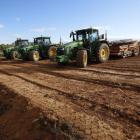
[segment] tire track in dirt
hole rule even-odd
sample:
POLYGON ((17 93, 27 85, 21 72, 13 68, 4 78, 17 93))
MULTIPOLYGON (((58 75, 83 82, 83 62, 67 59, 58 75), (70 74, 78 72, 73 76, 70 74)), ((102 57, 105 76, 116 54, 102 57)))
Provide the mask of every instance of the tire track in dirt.
MULTIPOLYGON (((55 71, 50 70, 52 69, 46 69, 42 72, 50 75, 52 75, 68 79, 71 79, 80 81, 84 81, 89 83, 100 84, 98 85, 103 85, 114 88, 118 88, 118 87, 123 90, 130 90, 138 92, 140 91, 140 87, 139 84, 137 84, 139 81, 140 80, 137 80, 138 82, 134 81, 130 80, 130 78, 125 79, 121 77, 120 78, 119 80, 119 76, 117 80, 118 81, 113 81, 114 79, 114 77, 110 77, 109 73, 108 75, 104 73, 103 72, 104 76, 103 74, 104 79, 100 79, 96 77, 101 77, 100 73, 95 73, 94 75, 100 74, 98 75, 100 76, 92 77, 94 76, 88 77, 86 76, 89 75, 89 73, 86 74, 85 72, 83 76, 81 72, 81 76, 79 70, 73 70, 73 72, 69 73, 70 70, 67 71, 67 69, 63 70, 62 71, 62 68, 60 72, 55 70, 55 71), (74 73, 75 71, 77 74, 77 75, 74 73), (108 76, 109 74, 109 78, 108 76), (129 82, 131 81, 131 83, 129 82), (135 84, 133 83, 135 82, 135 84), (109 79, 110 78, 112 79, 109 79)), ((34 70, 38 68, 36 67, 32 68, 29 69, 34 69, 34 70)), ((27 66, 26 67, 22 66, 19 67, 26 68, 27 66)), ((44 68, 40 68, 38 69, 42 69, 44 68)), ((137 79, 139 76, 137 77, 136 75, 137 79)), ((88 70, 87 72, 89 72, 88 70)), ((91 72, 90 75, 91 74, 92 74, 91 72)), ((125 75, 124 77, 126 77, 125 75)))
MULTIPOLYGON (((27 76, 30 75, 31 76, 31 75, 34 75, 34 78, 41 77, 41 76, 44 77, 45 76, 46 77, 47 76, 48 77, 49 76, 49 79, 51 79, 50 81, 49 80, 46 80, 46 78, 42 79, 43 80, 46 81, 48 83, 52 81, 52 79, 56 79, 57 77, 55 77, 55 75, 52 75, 50 76, 50 74, 48 75, 48 72, 46 72, 46 69, 42 68, 41 71, 42 72, 46 74, 46 76, 41 73, 38 74, 39 71, 37 71, 37 68, 35 68, 35 72, 34 71, 32 71, 32 68, 30 68, 30 70, 28 69, 28 75, 27 76), (43 69, 45 70, 44 72, 43 69), (34 74, 34 73, 36 73, 34 74), (37 75, 38 75, 38 76, 37 75)), ((26 73, 26 70, 27 68, 26 69, 22 67, 22 69, 20 69, 20 72, 22 72, 22 73, 26 73)), ((117 87, 117 90, 120 90, 121 91, 121 95, 123 94, 123 91, 121 90, 121 86, 120 85, 117 87)), ((60 80, 65 81, 62 83, 63 86, 63 83, 66 83, 67 78, 64 78, 60 80)), ((76 83, 75 80, 72 79, 70 79, 70 81, 72 80, 72 82, 74 82, 76 86, 76 83)), ((17 71, 17 74, 19 72, 19 69, 18 69, 17 70, 15 69, 15 71, 17 71)), ((56 88, 59 88, 59 86, 61 86, 61 85, 56 86, 56 88)), ((73 87, 74 84, 73 85, 71 85, 69 87, 73 87)), ((59 83, 59 80, 55 82, 58 82, 57 84, 59 83)), ((135 95, 136 96, 137 93, 134 93, 135 95)), ((68 89, 72 91, 72 89, 68 89)), ((88 85, 91 84, 90 82, 88 85)), ((60 76, 58 76, 58 79, 60 76)), ((53 84, 56 84, 56 83, 53 83, 53 84)), ((65 88, 65 90, 68 90, 65 88)), ((125 96, 128 96, 125 94, 125 96)), ((18 66, 17 68, 19 68, 18 66)), ((40 80, 39 78, 38 80, 40 80)), ((68 85, 70 84, 68 83, 68 85)), ((95 87, 97 87, 97 85, 95 87)), ((131 96, 130 98, 132 98, 131 96)), ((34 70, 34 67, 33 70, 34 70)), ((11 73, 11 70, 10 70, 11 73)), ((79 83, 80 86, 80 83, 79 83)), ((40 70, 40 68, 39 69, 40 70)), ((62 87, 64 87, 62 86, 62 87)), ((14 67, 15 68, 15 67, 14 67)), ((78 82, 78 81, 77 82, 78 82)), ((79 81, 80 82, 80 81, 79 81)), ((82 84, 82 83, 81 83, 82 84)), ((92 85, 93 86, 93 85, 92 85)), ((81 87, 82 88, 82 87, 81 87)), ((60 89, 61 89, 61 88, 60 89)), ((88 90, 87 90, 88 91, 88 90)), ((90 92, 90 91, 89 91, 90 92)))
MULTIPOLYGON (((125 68, 112 67, 110 66, 111 67, 107 66, 103 67, 104 66, 96 66, 95 68, 98 68, 110 70, 116 70, 122 72, 129 72, 127 71, 134 72, 140 72, 140 69, 132 69, 127 67, 125 68)), ((92 68, 91 64, 89 67, 92 68)), ((92 67, 94 68, 94 66, 92 67)))
POLYGON ((59 116, 65 119, 71 123, 74 124, 74 128, 76 131, 77 132, 81 134, 86 138, 99 138, 104 137, 108 139, 114 138, 124 138, 124 135, 120 130, 116 129, 115 130, 111 128, 108 124, 104 122, 95 116, 90 116, 85 112, 81 112, 82 108, 70 102, 65 98, 63 96, 63 102, 58 101, 51 97, 54 91, 54 90, 41 89, 40 87, 37 87, 31 83, 29 83, 26 81, 20 79, 20 78, 13 76, 9 76, 1 74, 0 77, 4 84, 5 84, 9 87, 15 90, 20 94, 32 100, 35 104, 39 106, 45 110, 45 108, 50 109, 53 111, 56 116, 59 116), (47 92, 48 96, 49 94, 48 98, 44 98, 44 96, 47 92), (11 83, 13 80, 18 82, 15 83, 11 83), (37 94, 40 93, 41 91, 41 94, 37 94), (42 96, 43 94, 43 98, 42 96))
MULTIPOLYGON (((87 102, 85 103, 89 103, 93 105, 99 106, 105 109, 105 110, 109 110, 110 111, 114 114, 115 113, 113 112, 118 112, 116 113, 115 114, 118 115, 116 114, 120 115, 117 117, 115 115, 115 118, 111 117, 113 119, 120 118, 118 117, 120 116, 124 116, 126 119, 131 120, 134 124, 138 124, 138 122, 137 122, 138 120, 134 120, 131 115, 132 114, 128 114, 120 111, 120 109, 114 108, 109 107, 108 105, 104 105, 104 103, 100 104, 94 101, 93 103, 93 101, 82 97, 82 98, 78 96, 75 96, 75 100, 77 98, 79 100, 83 100, 87 102)), ((72 94, 71 94, 67 92, 61 91, 63 90, 59 90, 56 88, 51 88, 45 85, 41 84, 37 82, 32 81, 34 80, 28 80, 27 78, 23 78, 28 76, 21 77, 23 76, 21 76, 17 75, 13 75, 16 76, 24 80, 26 80, 26 81, 41 87, 47 88, 52 90, 56 90, 58 92, 63 93, 68 99, 69 97, 73 98, 72 94)), ((83 106, 82 104, 82 107, 85 107, 87 110, 88 106, 87 107, 83 106)), ((74 102, 71 100, 72 102, 77 104, 78 105, 80 105, 75 102, 74 102)), ((90 108, 90 110, 94 111, 94 109, 90 108)), ((11 73, 13 72, 11 71, 10 71, 11 73)), ((99 112, 98 110, 97 112, 99 112)))

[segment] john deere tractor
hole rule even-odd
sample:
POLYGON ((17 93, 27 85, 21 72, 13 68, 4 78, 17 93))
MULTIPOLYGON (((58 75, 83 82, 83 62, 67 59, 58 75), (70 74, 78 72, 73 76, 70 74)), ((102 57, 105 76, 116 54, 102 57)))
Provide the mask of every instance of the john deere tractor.
POLYGON ((8 59, 16 59, 15 55, 19 53, 19 49, 29 45, 28 42, 28 40, 26 39, 17 39, 15 42, 15 46, 4 49, 3 50, 3 54, 0 54, 0 57, 6 57, 8 59))
POLYGON ((89 60, 90 62, 92 58, 93 59, 100 63, 104 63, 108 61, 109 57, 109 46, 107 41, 102 39, 104 39, 104 34, 99 37, 99 33, 98 29, 88 28, 87 29, 77 30, 76 29, 75 33, 71 32, 70 34, 70 38, 71 36, 73 37, 73 41, 71 42, 58 47, 57 50, 57 55, 54 55, 50 57, 50 60, 56 62, 58 62, 59 65, 67 65, 69 60, 76 60, 76 63, 78 67, 86 67, 89 60), (75 38, 76 35, 76 40, 75 38))
POLYGON ((51 44, 50 37, 41 37, 43 36, 35 38, 34 39, 34 45, 24 47, 19 50, 19 54, 16 55, 17 58, 22 58, 23 60, 27 60, 29 59, 31 61, 38 61, 39 59, 39 57, 46 58, 50 58, 50 56, 55 55, 56 55, 56 46, 55 44, 51 44))

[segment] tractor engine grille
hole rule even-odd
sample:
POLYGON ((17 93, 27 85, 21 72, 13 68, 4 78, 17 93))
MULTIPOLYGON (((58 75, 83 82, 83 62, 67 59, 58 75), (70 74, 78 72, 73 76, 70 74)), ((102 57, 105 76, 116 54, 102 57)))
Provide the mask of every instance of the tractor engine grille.
POLYGON ((3 50, 3 54, 6 56, 7 55, 7 51, 5 50, 3 50))
POLYGON ((57 56, 65 55, 65 51, 64 48, 57 48, 57 56))

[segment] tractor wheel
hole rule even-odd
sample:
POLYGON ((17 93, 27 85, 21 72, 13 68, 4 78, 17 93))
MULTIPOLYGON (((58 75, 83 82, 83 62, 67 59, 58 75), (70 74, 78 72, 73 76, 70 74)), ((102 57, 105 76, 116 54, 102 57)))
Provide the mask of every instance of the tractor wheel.
POLYGON ((58 65, 63 66, 67 66, 68 64, 68 62, 58 62, 58 65))
POLYGON ((31 52, 30 50, 29 57, 30 61, 38 61, 39 59, 39 52, 34 50, 32 50, 31 52))
POLYGON ((50 58, 50 56, 55 55, 57 55, 56 48, 56 46, 52 46, 48 48, 48 58, 50 58))
POLYGON ((87 57, 88 59, 87 55, 87 51, 85 50, 79 50, 77 53, 76 59, 76 63, 78 67, 82 67, 82 68, 87 66, 87 57))
POLYGON ((109 48, 107 44, 106 43, 102 43, 96 48, 95 53, 95 57, 97 62, 100 63, 104 63, 108 61, 109 57, 109 48))
POLYGON ((133 57, 138 56, 139 52, 139 46, 137 45, 135 50, 133 52, 132 56, 135 56, 133 57))
POLYGON ((19 59, 15 57, 17 53, 18 55, 18 52, 16 51, 11 51, 10 54, 11 59, 19 59))

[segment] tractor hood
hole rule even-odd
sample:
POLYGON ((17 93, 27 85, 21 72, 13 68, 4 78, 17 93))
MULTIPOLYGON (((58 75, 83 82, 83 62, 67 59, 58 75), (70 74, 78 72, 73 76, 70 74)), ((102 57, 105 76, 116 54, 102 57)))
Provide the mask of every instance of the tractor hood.
POLYGON ((76 40, 78 41, 74 41, 70 42, 58 47, 57 49, 62 48, 60 49, 64 48, 65 49, 69 47, 74 47, 78 45, 82 45, 83 43, 83 41, 82 41, 76 40))
POLYGON ((36 46, 34 45, 28 45, 30 46, 26 46, 20 49, 26 50, 24 49, 31 49, 29 48, 36 46))
POLYGON ((15 48, 16 47, 8 47, 10 48, 2 49, 6 51, 7 51, 15 48))
POLYGON ((68 62, 69 58, 73 56, 74 58, 76 54, 76 50, 77 52, 78 48, 82 48, 83 46, 83 41, 76 40, 78 41, 74 41, 70 42, 58 47, 57 50, 57 55, 54 55, 50 57, 51 62, 52 61, 61 62, 68 62))

